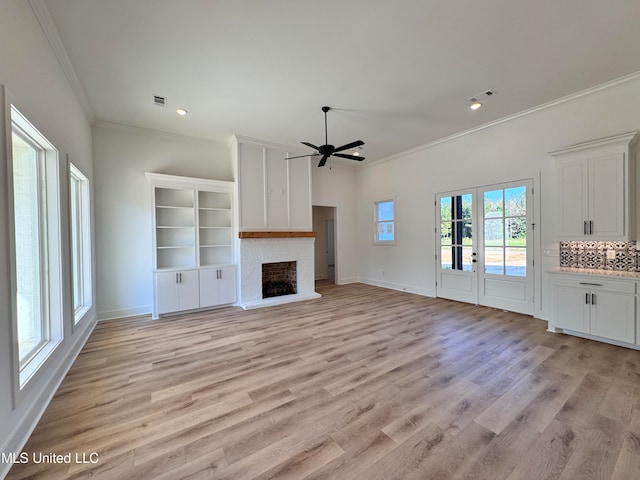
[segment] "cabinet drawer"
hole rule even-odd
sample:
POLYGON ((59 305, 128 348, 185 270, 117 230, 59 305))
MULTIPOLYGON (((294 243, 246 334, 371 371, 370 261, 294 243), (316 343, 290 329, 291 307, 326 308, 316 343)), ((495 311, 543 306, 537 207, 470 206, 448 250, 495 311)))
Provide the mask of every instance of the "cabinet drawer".
POLYGON ((632 279, 627 280, 613 279, 606 278, 588 275, 583 276, 579 275, 555 274, 553 284, 559 286, 564 286, 587 289, 595 291, 607 291, 619 293, 636 294, 636 281, 632 279))

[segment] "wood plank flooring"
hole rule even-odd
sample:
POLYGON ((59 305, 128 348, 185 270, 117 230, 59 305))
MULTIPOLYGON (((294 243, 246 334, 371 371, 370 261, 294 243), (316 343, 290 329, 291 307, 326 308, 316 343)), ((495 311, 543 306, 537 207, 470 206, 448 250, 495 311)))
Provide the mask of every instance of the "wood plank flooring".
POLYGON ((72 463, 14 464, 8 479, 42 478, 51 479, 321 479, 362 480, 461 479, 513 480, 640 479, 640 352, 545 331, 546 323, 523 315, 357 284, 342 286, 318 284, 321 299, 250 311, 230 308, 158 319, 140 318, 101 322, 95 329, 23 451, 73 455, 72 463), (76 463, 75 454, 80 456, 98 463, 76 463))

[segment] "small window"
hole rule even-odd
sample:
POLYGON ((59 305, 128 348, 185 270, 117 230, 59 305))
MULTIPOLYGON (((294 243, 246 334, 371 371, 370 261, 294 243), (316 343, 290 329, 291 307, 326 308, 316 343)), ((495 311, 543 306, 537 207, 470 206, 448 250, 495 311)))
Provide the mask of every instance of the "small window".
POLYGON ((375 233, 374 242, 380 244, 391 244, 395 242, 396 238, 395 213, 395 200, 386 200, 384 201, 375 202, 374 207, 375 233))
POLYGON ((13 195, 12 223, 14 239, 15 275, 12 279, 16 294, 12 321, 14 338, 18 347, 14 359, 19 375, 19 389, 23 387, 60 343, 63 335, 62 322, 61 257, 58 158, 58 153, 51 143, 12 106, 11 113, 12 128, 11 184, 13 195))
POLYGON ((72 272, 73 284, 74 318, 74 323, 77 324, 89 310, 92 305, 91 251, 90 220, 90 203, 89 180, 75 165, 69 163, 70 185, 70 207, 71 241, 72 272))

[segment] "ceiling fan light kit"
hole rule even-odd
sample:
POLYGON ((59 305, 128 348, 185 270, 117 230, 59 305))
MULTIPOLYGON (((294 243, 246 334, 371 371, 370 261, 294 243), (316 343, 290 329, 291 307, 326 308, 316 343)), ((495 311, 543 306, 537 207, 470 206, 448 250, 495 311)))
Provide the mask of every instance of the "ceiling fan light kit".
POLYGON ((321 107, 325 117, 325 144, 320 146, 316 146, 308 142, 300 142, 304 145, 316 150, 318 152, 308 155, 303 155, 292 157, 287 157, 286 160, 291 159, 315 156, 321 156, 320 162, 318 163, 318 167, 324 166, 330 157, 338 157, 358 161, 362 161, 366 158, 358 154, 356 155, 341 153, 340 152, 363 146, 364 142, 359 140, 337 147, 328 143, 327 118, 327 112, 332 109, 327 106, 321 107))

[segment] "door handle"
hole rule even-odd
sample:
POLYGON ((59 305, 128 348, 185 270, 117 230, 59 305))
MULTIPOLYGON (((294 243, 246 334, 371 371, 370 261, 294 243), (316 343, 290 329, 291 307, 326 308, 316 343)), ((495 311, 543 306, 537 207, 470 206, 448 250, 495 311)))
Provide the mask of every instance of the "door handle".
POLYGON ((592 235, 593 233, 593 222, 591 219, 589 222, 589 234, 592 235))
POLYGON ((585 293, 585 304, 589 305, 590 303, 590 295, 589 293, 585 293))
POLYGON ((583 223, 583 234, 586 235, 587 235, 587 223, 586 219, 583 223))
POLYGON ((593 294, 592 292, 591 297, 591 303, 592 305, 596 305, 596 294, 593 294))

